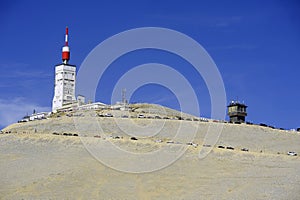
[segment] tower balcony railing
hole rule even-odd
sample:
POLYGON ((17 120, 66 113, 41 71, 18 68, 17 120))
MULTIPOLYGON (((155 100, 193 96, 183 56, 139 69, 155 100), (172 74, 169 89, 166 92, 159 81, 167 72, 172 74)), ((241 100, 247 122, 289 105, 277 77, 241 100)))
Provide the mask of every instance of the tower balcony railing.
POLYGON ((228 115, 231 116, 237 116, 235 115, 243 116, 247 116, 247 113, 242 111, 235 111, 231 112, 228 112, 228 115))

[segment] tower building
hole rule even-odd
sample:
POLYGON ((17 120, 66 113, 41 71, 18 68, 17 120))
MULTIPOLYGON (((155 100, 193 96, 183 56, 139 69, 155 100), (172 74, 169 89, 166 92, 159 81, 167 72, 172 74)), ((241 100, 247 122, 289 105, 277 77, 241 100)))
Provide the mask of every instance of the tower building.
POLYGON ((62 48, 62 63, 55 66, 55 81, 54 94, 52 106, 52 111, 54 112, 58 109, 62 107, 64 105, 75 102, 76 100, 75 96, 76 66, 68 63, 70 59, 70 49, 68 43, 68 27, 66 27, 65 41, 65 45, 62 48))
POLYGON ((245 118, 247 115, 247 110, 246 112, 247 107, 246 105, 237 101, 231 101, 229 105, 227 106, 228 110, 228 115, 230 118, 230 122, 233 123, 243 123, 245 122, 245 118))

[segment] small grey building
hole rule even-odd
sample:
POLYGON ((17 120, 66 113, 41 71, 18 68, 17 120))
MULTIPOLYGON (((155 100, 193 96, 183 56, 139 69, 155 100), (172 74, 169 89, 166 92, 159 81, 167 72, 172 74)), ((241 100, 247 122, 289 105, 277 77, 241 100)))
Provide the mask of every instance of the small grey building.
POLYGON ((227 107, 227 113, 230 119, 230 122, 233 123, 243 123, 245 122, 245 118, 247 115, 247 110, 246 112, 247 107, 246 105, 237 101, 231 101, 229 105, 227 107))

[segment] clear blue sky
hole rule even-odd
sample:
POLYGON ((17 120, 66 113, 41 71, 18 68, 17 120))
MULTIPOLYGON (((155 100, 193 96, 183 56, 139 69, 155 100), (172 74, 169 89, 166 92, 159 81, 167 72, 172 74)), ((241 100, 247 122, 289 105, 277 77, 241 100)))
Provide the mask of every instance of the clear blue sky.
MULTIPOLYGON (((35 110, 39 111, 50 110, 53 96, 54 78, 54 65, 61 63, 61 47, 63 46, 65 25, 69 27, 71 54, 71 64, 80 65, 91 50, 102 41, 115 34, 133 28, 152 26, 170 28, 181 32, 191 37, 197 41, 206 49, 217 65, 223 78, 227 95, 227 101, 238 98, 249 106, 247 120, 257 123, 266 123, 277 127, 292 128, 300 127, 300 77, 300 1, 258 1, 158 1, 96 1, 92 2, 78 1, 55 1, 1 1, 0 8, 0 128, 35 110)), ((111 86, 125 70, 138 64, 150 62, 164 63, 181 69, 181 73, 190 76, 191 83, 197 79, 188 65, 172 55, 162 52, 149 50, 123 56, 115 62, 107 73, 106 80, 99 81, 106 90, 97 91, 97 100, 108 104, 111 86)), ((137 90, 130 101, 157 103, 171 107, 177 108, 178 104, 173 94, 165 88, 154 85, 149 85, 137 90)), ((195 86, 197 90, 197 95, 201 102, 201 115, 208 117, 210 113, 210 102, 207 89, 204 83, 195 86)))

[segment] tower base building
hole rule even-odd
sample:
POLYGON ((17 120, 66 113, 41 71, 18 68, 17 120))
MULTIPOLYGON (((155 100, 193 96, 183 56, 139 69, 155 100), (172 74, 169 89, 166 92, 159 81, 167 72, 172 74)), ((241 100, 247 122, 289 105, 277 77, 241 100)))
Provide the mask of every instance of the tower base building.
POLYGON ((76 101, 75 94, 75 83, 76 71, 76 67, 75 65, 63 64, 65 63, 57 65, 56 64, 55 71, 55 85, 53 101, 52 107, 52 111, 56 112, 55 111, 60 108, 64 105, 75 102, 76 101))

